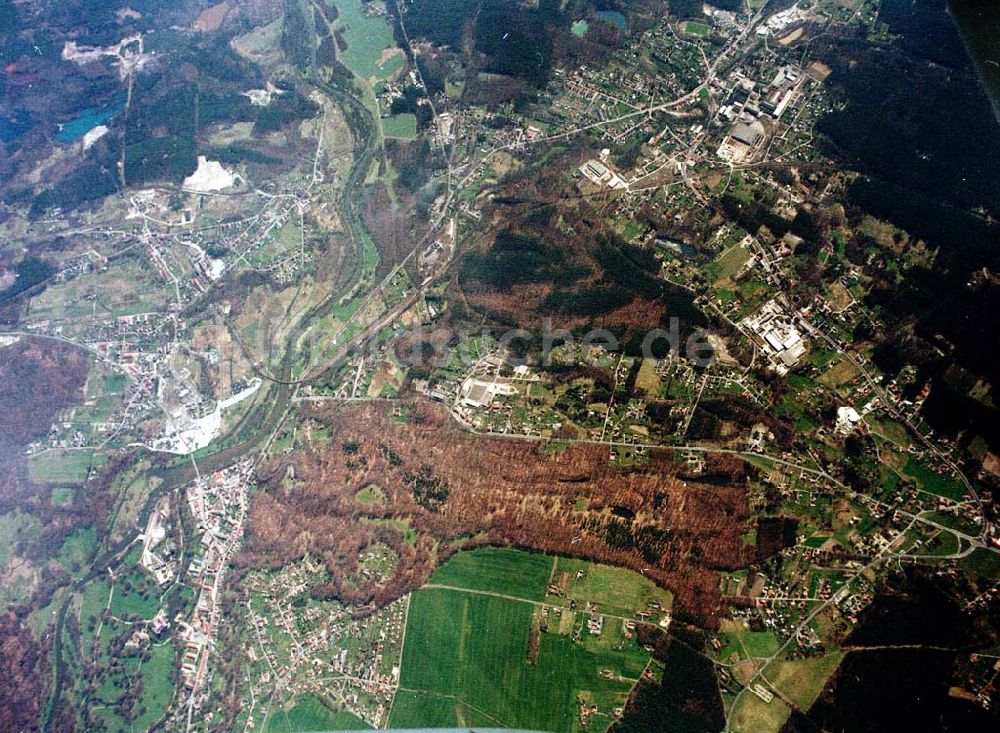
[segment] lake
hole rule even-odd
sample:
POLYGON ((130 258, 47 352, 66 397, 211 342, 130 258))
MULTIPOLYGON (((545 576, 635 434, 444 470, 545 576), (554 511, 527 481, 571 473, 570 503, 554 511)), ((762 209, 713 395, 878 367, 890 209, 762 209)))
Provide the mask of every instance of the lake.
POLYGON ((96 127, 105 123, 120 114, 124 111, 124 102, 117 99, 102 109, 90 108, 83 110, 78 117, 62 125, 60 130, 55 136, 55 140, 62 143, 73 143, 83 138, 88 132, 96 127))
POLYGON ((618 11, 612 11, 606 10, 597 12, 598 17, 603 20, 617 25, 621 31, 625 31, 627 27, 627 20, 624 14, 618 11))

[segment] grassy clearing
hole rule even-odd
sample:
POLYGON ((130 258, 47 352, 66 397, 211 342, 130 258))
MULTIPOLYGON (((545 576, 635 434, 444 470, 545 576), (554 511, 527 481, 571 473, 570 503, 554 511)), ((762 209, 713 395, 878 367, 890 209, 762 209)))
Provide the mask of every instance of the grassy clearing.
POLYGON ((38 521, 30 515, 18 512, 0 514, 0 570, 5 569, 12 557, 15 546, 24 533, 37 531, 39 525, 38 521))
POLYGON ((569 573, 571 577, 566 595, 580 602, 588 601, 599 604, 601 611, 624 616, 631 615, 634 610, 643 610, 652 603, 669 609, 672 605, 672 594, 656 585, 641 575, 624 569, 593 563, 571 558, 559 558, 557 566, 557 576, 563 573, 569 573))
POLYGON ((95 457, 94 451, 84 450, 69 450, 65 451, 47 451, 31 458, 29 462, 29 476, 32 481, 43 483, 72 484, 84 481, 92 462, 96 465, 102 462, 99 456, 95 457))
POLYGON ((838 357, 833 360, 829 369, 818 378, 818 382, 834 389, 854 379, 860 372, 853 362, 843 357, 838 357))
POLYGON ((97 534, 95 528, 82 528, 75 531, 64 541, 59 553, 58 560, 68 571, 75 574, 84 570, 97 544, 97 534))
POLYGON ((437 570, 430 578, 429 583, 499 593, 529 600, 541 601, 545 598, 546 587, 554 560, 545 555, 506 548, 486 547, 456 554, 437 570))
POLYGON ((370 485, 358 491, 355 497, 355 501, 360 504, 365 505, 380 505, 385 504, 386 500, 385 492, 379 487, 375 485, 370 485))
POLYGON ((808 710, 818 697, 826 683, 839 666, 844 656, 840 651, 822 656, 791 661, 778 659, 766 668, 764 674, 776 688, 780 690, 803 710, 808 710))
MULTIPOLYGON (((394 47, 393 31, 385 17, 368 17, 364 11, 364 4, 359 0, 337 0, 335 4, 339 12, 339 17, 334 26, 344 29, 344 37, 348 46, 341 56, 341 61, 356 74, 360 77, 367 80, 378 78, 381 67, 383 50, 394 47)), ((391 71, 391 67, 383 72, 391 71)))
POLYGON ((652 359, 643 359, 642 363, 636 378, 636 389, 645 391, 647 394, 654 395, 656 394, 660 384, 660 376, 656 369, 656 361, 652 359))
POLYGON ((791 712, 788 706, 776 697, 769 703, 765 703, 752 693, 747 691, 742 696, 732 712, 730 722, 730 729, 736 733, 777 733, 782 727, 789 717, 791 712))
POLYGON ((370 725, 349 712, 334 710, 328 707, 318 698, 312 695, 299 697, 289 709, 273 711, 268 719, 266 729, 270 733, 294 733, 302 731, 327 731, 371 729, 370 725))
POLYGON ((52 488, 50 498, 52 505, 58 507, 66 507, 71 506, 75 495, 76 491, 73 487, 65 486, 57 486, 52 488))
POLYGON ((750 258, 750 250, 741 244, 737 243, 725 251, 714 261, 705 267, 706 276, 710 278, 716 287, 724 287, 731 286, 750 258))
POLYGON ((397 49, 393 49, 394 52, 383 54, 383 58, 377 70, 377 79, 382 80, 392 79, 404 69, 406 60, 402 51, 397 49))
POLYGON ((412 140, 417 137, 417 119, 415 115, 411 113, 405 113, 391 116, 382 120, 382 124, 385 136, 389 138, 412 140))
POLYGON ((960 566, 967 577, 982 588, 989 587, 1000 574, 1000 555, 987 549, 977 549, 961 562, 960 566))

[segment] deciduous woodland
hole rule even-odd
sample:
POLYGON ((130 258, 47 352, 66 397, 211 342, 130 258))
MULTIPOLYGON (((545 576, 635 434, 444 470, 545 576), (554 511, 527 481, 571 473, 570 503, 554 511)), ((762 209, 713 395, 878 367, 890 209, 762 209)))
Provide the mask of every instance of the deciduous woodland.
POLYGON ((440 563, 460 548, 491 543, 594 559, 639 571, 675 592, 677 610, 708 623, 714 622, 720 599, 717 570, 741 567, 749 560, 739 538, 749 521, 742 462, 719 460, 712 474, 729 473, 729 483, 712 486, 684 479, 668 451, 661 451, 645 466, 625 467, 612 463, 606 447, 577 444, 556 450, 528 441, 473 436, 460 430, 443 407, 423 401, 408 405, 406 422, 393 415, 394 406, 374 403, 347 407, 312 407, 310 417, 328 426, 330 441, 275 458, 259 470, 263 489, 252 502, 244 567, 280 567, 306 554, 323 559, 331 578, 314 593, 349 601, 370 611, 421 585, 440 563), (396 573, 381 584, 361 578, 357 557, 364 548, 379 541, 392 546, 401 557, 396 573), (376 485, 386 497, 382 504, 359 503, 356 494, 376 485))

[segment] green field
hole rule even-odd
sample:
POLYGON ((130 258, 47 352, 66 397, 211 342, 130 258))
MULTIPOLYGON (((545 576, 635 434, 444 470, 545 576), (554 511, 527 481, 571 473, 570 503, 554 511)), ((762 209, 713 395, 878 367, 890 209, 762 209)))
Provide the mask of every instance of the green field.
POLYGON ((944 476, 930 469, 922 463, 910 458, 904 467, 903 472, 916 480, 922 490, 932 494, 955 500, 960 500, 965 492, 965 488, 960 482, 949 476, 944 476))
POLYGON ((818 697, 826 683, 839 666, 845 654, 838 651, 821 656, 801 659, 792 661, 777 659, 766 668, 765 677, 803 710, 808 710, 818 697))
POLYGON ((740 244, 736 244, 724 252, 712 263, 705 267, 706 273, 716 285, 723 284, 731 284, 736 276, 743 268, 750 257, 750 252, 746 247, 740 244))
POLYGON ((453 726, 496 726, 495 720, 486 714, 474 710, 462 701, 451 696, 414 692, 401 692, 396 695, 393 703, 391 720, 408 721, 425 728, 437 728, 453 726))
POLYGON ((86 565, 97 545, 97 534, 95 528, 82 528, 75 531, 67 537, 60 549, 58 560, 68 571, 74 574, 86 569, 86 565))
POLYGON ((395 47, 392 28, 384 17, 369 17, 365 15, 363 3, 359 0, 337 0, 334 4, 340 13, 334 27, 345 28, 344 35, 348 48, 340 56, 340 60, 357 75, 364 79, 385 78, 392 75, 395 62, 390 61, 383 65, 381 59, 383 50, 395 47))
POLYGON ((428 582, 432 584, 479 590, 514 596, 528 600, 543 601, 547 584, 553 565, 553 558, 540 554, 505 548, 486 547, 456 554, 444 564, 433 574, 428 582))
POLYGON ((370 729, 371 726, 349 712, 331 709, 315 696, 307 695, 298 699, 293 706, 285 710, 279 710, 272 712, 267 721, 266 730, 270 733, 292 733, 308 731, 326 731, 370 729))
POLYGON ((0 513, 0 568, 4 568, 10 562, 15 546, 19 540, 27 534, 37 531, 40 523, 31 515, 18 512, 0 513))
POLYGON ((577 701, 580 696, 598 705, 599 710, 608 715, 623 702, 648 660, 648 654, 633 641, 625 642, 618 627, 608 624, 600 638, 584 633, 581 643, 556 633, 540 633, 538 659, 533 665, 526 658, 534 604, 476 593, 428 588, 414 593, 409 611, 402 665, 401 691, 438 700, 433 703, 410 696, 391 713, 391 727, 456 726, 464 723, 462 703, 487 719, 482 722, 498 727, 518 727, 542 730, 579 731, 577 701), (602 670, 610 670, 623 680, 602 678, 602 670), (429 712, 434 720, 422 717, 429 712))
POLYGON ((583 19, 572 23, 571 30, 572 34, 577 37, 583 37, 589 30, 589 23, 583 19))
MULTIPOLYGON (((0 573, 8 570, 9 564, 14 556, 19 540, 36 535, 40 525, 36 518, 26 513, 12 512, 0 514, 0 573)), ((4 611, 8 603, 23 603, 29 599, 34 589, 34 572, 30 572, 16 575, 0 586, 0 612, 4 611)))
POLYGON ((791 712, 790 708, 776 696, 770 703, 765 703, 749 691, 745 691, 730 717, 730 729, 735 733, 778 733, 789 717, 791 712))
POLYGON ((685 25, 684 29, 686 33, 695 35, 704 36, 708 34, 710 30, 709 26, 703 23, 688 21, 685 25))
POLYGON ((382 120, 383 129, 386 137, 393 138, 412 140, 417 137, 417 119, 415 115, 411 113, 405 113, 391 116, 382 120))
POLYGON ((85 480, 94 454, 92 450, 69 450, 65 451, 47 451, 29 459, 29 476, 32 481, 44 483, 78 483, 85 480))
POLYGON ((569 573, 571 577, 566 596, 581 602, 587 601, 599 604, 601 612, 624 616, 632 616, 636 610, 644 610, 652 602, 668 609, 672 606, 672 593, 660 588, 641 575, 628 570, 571 558, 559 557, 555 574, 569 573))
POLYGON ((388 57, 384 62, 380 63, 377 72, 377 78, 381 80, 391 79, 404 69, 406 64, 405 56, 401 51, 388 57))
POLYGON ((174 647, 170 644, 150 647, 150 658, 142 664, 141 671, 143 684, 141 697, 137 707, 138 714, 132 726, 124 725, 124 730, 148 730, 163 716, 173 696, 176 676, 174 647))
POLYGON ((636 573, 609 566, 507 548, 485 547, 456 554, 432 575, 429 586, 412 595, 403 652, 401 685, 388 723, 394 727, 483 725, 558 731, 580 729, 578 709, 581 699, 597 705, 600 713, 589 726, 607 726, 649 660, 649 654, 625 636, 624 621, 613 616, 632 617, 638 609, 671 607, 672 595, 636 573), (586 603, 598 604, 599 613, 609 614, 599 636, 587 631, 586 603), (537 656, 529 660, 532 628, 536 628, 537 656), (557 595, 546 595, 549 582, 563 588, 557 595), (548 616, 543 621, 543 602, 548 616))

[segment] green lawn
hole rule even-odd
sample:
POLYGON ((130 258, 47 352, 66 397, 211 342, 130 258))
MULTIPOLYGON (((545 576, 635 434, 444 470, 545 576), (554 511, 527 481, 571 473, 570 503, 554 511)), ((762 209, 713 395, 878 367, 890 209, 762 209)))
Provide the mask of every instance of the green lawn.
POLYGON ((417 119, 415 115, 411 113, 405 113, 391 116, 382 120, 385 137, 412 140, 417 137, 417 119))
POLYGON ((311 694, 297 699, 294 705, 286 710, 276 710, 268 717, 266 730, 270 733, 292 733, 308 731, 329 731, 371 729, 369 724, 348 712, 329 708, 319 699, 311 694))
POLYGON ((129 614, 138 616, 148 620, 152 619, 160 608, 159 598, 154 595, 143 595, 137 592, 123 593, 120 589, 116 588, 111 607, 112 613, 116 615, 129 614))
POLYGON ((768 657, 775 653, 779 649, 780 645, 773 632, 767 631, 760 632, 748 631, 741 635, 742 642, 748 653, 751 657, 762 658, 768 657))
POLYGON ((437 570, 428 583, 494 592, 530 600, 543 600, 554 559, 545 555, 506 548, 485 547, 456 554, 437 570))
POLYGON ((740 272, 750 257, 750 253, 748 249, 740 244, 738 244, 723 252, 715 262, 715 267, 709 270, 713 278, 716 283, 725 282, 731 282, 734 277, 740 272))
POLYGON ((705 24, 692 21, 688 21, 685 25, 684 29, 686 33, 702 36, 704 36, 708 34, 710 30, 709 26, 705 24))
POLYGON ((405 56, 401 51, 392 55, 379 65, 377 72, 377 77, 381 80, 391 79, 397 75, 405 66, 405 56))
POLYGON ((494 726, 556 731, 579 731, 578 696, 583 696, 608 715, 623 702, 648 660, 648 654, 633 641, 623 642, 619 627, 606 629, 599 639, 585 634, 583 643, 575 643, 570 637, 554 633, 541 633, 536 664, 528 664, 527 651, 532 618, 536 607, 529 603, 453 590, 425 589, 413 594, 409 611, 402 665, 401 686, 404 691, 436 697, 434 704, 409 698, 391 713, 390 727, 455 726, 462 724, 459 700, 488 718, 485 722, 494 726), (609 680, 600 675, 606 668, 627 681, 609 680), (453 695, 450 705, 440 701, 453 695), (429 711, 432 721, 420 717, 429 711))
POLYGON ((173 646, 168 643, 160 646, 153 646, 150 650, 150 658, 142 664, 142 695, 136 709, 139 713, 130 729, 127 725, 125 730, 148 730, 162 717, 173 696, 176 678, 175 652, 173 646))

